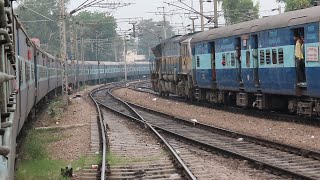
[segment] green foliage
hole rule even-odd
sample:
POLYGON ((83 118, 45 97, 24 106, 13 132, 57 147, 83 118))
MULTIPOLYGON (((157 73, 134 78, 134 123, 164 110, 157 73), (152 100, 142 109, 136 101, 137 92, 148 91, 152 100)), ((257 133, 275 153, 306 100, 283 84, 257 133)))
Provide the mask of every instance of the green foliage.
POLYGON ((277 2, 281 2, 285 3, 286 7, 286 11, 291 11, 301 9, 307 8, 314 4, 314 1, 316 0, 277 0, 277 2))
MULTIPOLYGON (((162 25, 163 25, 163 22, 158 22, 151 20, 153 19, 147 19, 149 20, 144 20, 139 23, 139 27, 137 31, 139 39, 138 44, 138 54, 145 54, 147 58, 147 59, 153 57, 152 52, 151 54, 151 48, 155 47, 160 41, 164 39, 164 33, 162 25)), ((169 22, 166 23, 167 31, 167 38, 174 36, 174 31, 173 33, 172 27, 169 22)))
POLYGON ((53 118, 56 117, 61 117, 63 114, 64 105, 62 99, 61 101, 61 97, 60 99, 52 101, 49 105, 47 113, 49 114, 47 115, 51 115, 49 116, 53 118))
MULTIPOLYGON (((118 36, 116 31, 117 25, 116 20, 114 17, 106 15, 106 13, 98 12, 83 11, 78 13, 74 18, 76 22, 79 22, 79 24, 83 29, 83 35, 84 39, 91 39, 95 40, 97 38, 106 42, 98 43, 98 47, 96 42, 90 43, 85 43, 85 59, 91 61, 89 60, 96 61, 96 51, 98 48, 98 54, 97 59, 104 61, 114 61, 114 47, 112 46, 114 39, 118 36)), ((82 33, 79 33, 79 38, 82 33)))
POLYGON ((81 168, 88 164, 100 164, 101 160, 101 156, 97 155, 90 157, 83 156, 76 160, 71 162, 67 162, 62 160, 55 160, 49 159, 48 154, 48 146, 49 144, 60 140, 67 137, 62 135, 61 130, 31 130, 28 134, 24 143, 22 147, 22 155, 21 160, 18 164, 16 175, 16 179, 21 180, 51 179, 54 180, 63 179, 60 175, 60 169, 65 167, 71 164, 71 167, 74 167, 74 169, 81 168))
POLYGON ((28 159, 33 159, 37 160, 45 158, 47 158, 48 153, 47 155, 46 145, 49 143, 61 140, 63 138, 65 138, 56 130, 31 130, 26 138, 25 145, 25 157, 28 159))
MULTIPOLYGON (((58 1, 46 0, 23 0, 15 10, 16 14, 18 14, 20 20, 27 29, 27 34, 32 38, 39 38, 43 49, 55 56, 59 55, 60 42, 58 22, 59 18, 59 10, 57 6, 58 1), (51 21, 46 18, 48 18, 54 21, 51 21)), ((110 45, 117 35, 115 30, 117 26, 116 21, 113 17, 106 15, 106 13, 98 12, 81 11, 74 17, 76 22, 88 21, 92 24, 85 25, 80 24, 84 29, 84 39, 96 39, 96 35, 99 35, 98 39, 108 39, 108 42, 100 43, 98 45, 98 59, 110 61, 114 59, 114 54, 113 49, 110 45), (97 21, 98 25, 92 25, 97 21)), ((91 43, 85 43, 85 60, 96 60, 96 42, 91 43)), ((68 42, 70 42, 70 29, 69 18, 67 15, 66 21, 68 58, 70 58, 70 47, 68 42)), ((78 38, 81 34, 78 30, 78 38)), ((66 0, 67 4, 70 0, 66 0)))
POLYGON ((251 0, 221 0, 222 4, 222 8, 224 13, 224 17, 228 26, 228 24, 233 24, 241 22, 259 18, 259 4, 253 4, 255 3, 251 0))
POLYGON ((18 169, 16 175, 19 180, 47 179, 49 177, 52 179, 60 179, 60 167, 66 166, 63 161, 54 160, 50 160, 48 157, 47 145, 52 142, 60 141, 63 137, 58 131, 54 130, 31 130, 28 134, 25 141, 22 149, 23 157, 22 161, 18 165, 18 169))
POLYGON ((39 38, 41 42, 43 48, 52 54, 57 55, 59 48, 59 30, 57 22, 58 22, 58 15, 59 13, 56 1, 48 0, 26 0, 21 2, 19 6, 14 10, 18 15, 20 20, 27 29, 27 34, 32 38, 39 38), (53 22, 48 20, 47 18, 53 20, 53 22), (46 17, 42 17, 42 15, 46 17))

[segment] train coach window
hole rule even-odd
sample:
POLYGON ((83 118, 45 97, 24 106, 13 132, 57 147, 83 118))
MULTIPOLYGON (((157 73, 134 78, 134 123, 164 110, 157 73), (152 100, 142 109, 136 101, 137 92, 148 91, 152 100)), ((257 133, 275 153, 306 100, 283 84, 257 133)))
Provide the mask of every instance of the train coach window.
POLYGON ((26 81, 30 81, 31 77, 30 79, 30 64, 29 63, 25 63, 26 71, 25 69, 26 77, 26 81))
POLYGON ((277 50, 276 49, 272 49, 272 62, 273 64, 277 64, 277 50))
POLYGON ((200 67, 200 58, 201 57, 197 56, 197 67, 200 67))
POLYGON ((283 64, 284 62, 284 55, 283 48, 279 48, 278 51, 278 58, 279 64, 283 64))
POLYGON ((31 64, 31 78, 34 79, 34 70, 35 72, 34 68, 34 64, 31 64))
POLYGON ((19 83, 22 84, 23 84, 23 78, 22 71, 23 73, 22 67, 23 69, 22 65, 22 61, 19 61, 19 83))
POLYGON ((224 52, 222 55, 222 65, 225 66, 227 62, 226 61, 226 54, 224 52))
POLYGON ((261 50, 260 53, 260 64, 263 65, 265 61, 265 54, 264 50, 261 50))
POLYGON ((271 62, 271 54, 269 49, 267 50, 266 51, 266 64, 270 64, 271 62))
POLYGON ((233 53, 231 53, 231 66, 235 66, 235 54, 233 53))

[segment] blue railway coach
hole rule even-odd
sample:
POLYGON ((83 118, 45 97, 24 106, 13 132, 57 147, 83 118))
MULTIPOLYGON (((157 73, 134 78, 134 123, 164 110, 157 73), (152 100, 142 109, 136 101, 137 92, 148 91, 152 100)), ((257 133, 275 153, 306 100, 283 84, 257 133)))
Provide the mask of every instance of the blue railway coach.
MULTIPOLYGON (((206 100, 216 103, 233 104, 244 107, 254 107, 260 109, 285 109, 303 115, 315 116, 320 116, 320 72, 319 47, 320 7, 311 7, 311 8, 289 12, 274 16, 268 17, 232 25, 190 35, 187 35, 191 40, 189 44, 190 54, 189 56, 192 60, 192 73, 190 79, 193 84, 184 89, 192 93, 193 97, 202 100, 206 100), (295 54, 296 48, 296 43, 295 36, 299 36, 303 45, 302 51, 304 58, 305 66, 301 72, 305 78, 302 82, 297 80, 302 79, 298 72, 295 54)), ((180 78, 175 78, 176 94, 187 96, 188 92, 182 93, 179 89, 179 84, 184 83, 190 83, 190 81, 183 82, 180 78)), ((165 57, 156 52, 154 53, 158 55, 156 64, 162 65, 162 61, 165 57)), ((158 47, 165 47, 170 39, 158 46, 157 51, 162 51, 158 47)), ((157 79, 152 79, 155 91, 157 88, 157 79)), ((162 80, 156 72, 152 76, 162 80)), ((158 71, 163 73, 164 69, 160 67, 158 71)), ((182 53, 185 47, 180 46, 182 53)), ((178 77, 181 72, 176 72, 178 77)), ((184 42, 182 38, 180 45, 184 42)), ((184 58, 181 53, 180 58, 184 58)))

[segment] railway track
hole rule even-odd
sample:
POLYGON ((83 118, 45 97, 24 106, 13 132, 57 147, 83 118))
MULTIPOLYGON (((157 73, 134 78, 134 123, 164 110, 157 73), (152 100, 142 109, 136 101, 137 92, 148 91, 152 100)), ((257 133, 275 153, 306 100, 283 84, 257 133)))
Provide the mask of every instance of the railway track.
POLYGON ((320 179, 320 153, 316 152, 288 146, 286 145, 268 141, 261 139, 244 135, 230 131, 192 122, 190 122, 179 119, 141 107, 130 104, 144 119, 155 127, 172 135, 178 136, 183 139, 203 147, 209 150, 218 151, 229 154, 233 156, 245 159, 256 163, 260 166, 264 166, 276 172, 278 171, 284 174, 306 179, 320 179))
MULTIPOLYGON (((238 158, 247 160, 256 164, 260 168, 264 168, 281 175, 288 177, 304 179, 320 179, 320 153, 318 152, 308 150, 294 147, 246 135, 207 125, 180 119, 139 106, 130 103, 130 106, 140 119, 149 123, 157 129, 199 146, 209 151, 213 151, 223 153, 238 158)), ((123 112, 121 112, 128 116, 132 116, 131 113, 123 112)))
MULTIPOLYGON (((225 167, 228 165, 222 165, 216 159, 221 157, 205 151, 191 145, 182 142, 178 142, 174 137, 170 137, 160 131, 156 132, 168 141, 163 144, 170 144, 172 153, 179 154, 185 164, 186 165, 180 165, 179 160, 175 160, 176 166, 172 164, 165 158, 159 154, 159 151, 154 150, 152 147, 159 149, 158 145, 150 145, 150 142, 145 146, 146 140, 142 138, 145 130, 136 130, 138 127, 130 125, 128 128, 128 124, 133 124, 127 121, 108 113, 104 112, 103 115, 110 129, 108 133, 110 144, 110 148, 109 152, 121 162, 117 164, 110 162, 108 173, 108 179, 131 179, 144 178, 149 179, 154 178, 167 179, 211 179, 215 176, 215 179, 225 179, 228 175, 228 179, 233 179, 242 176, 249 180, 258 177, 261 179, 282 179, 276 176, 268 174, 262 171, 248 172, 250 168, 238 170, 237 168, 225 167), (180 167, 187 166, 195 177, 188 175, 183 178, 182 177, 189 172, 179 173, 174 173, 177 165, 180 167), (156 162, 149 160, 154 160, 156 156, 156 162), (138 138, 140 141, 136 142, 138 138)), ((126 106, 105 93, 108 93, 108 89, 102 91, 98 92, 94 95, 95 99, 100 103, 111 109, 123 114, 134 116, 136 120, 140 117, 126 106)), ((141 123, 144 127, 144 122, 141 123)))
POLYGON ((109 141, 109 158, 108 179, 138 179, 142 178, 147 179, 183 179, 180 174, 178 169, 167 154, 157 142, 154 138, 150 137, 150 133, 144 130, 144 128, 136 125, 136 123, 128 121, 128 120, 107 110, 103 110, 103 116, 108 125, 109 129, 108 135, 109 141))
MULTIPOLYGON (((260 118, 266 118, 270 120, 289 122, 297 123, 302 124, 313 126, 319 126, 320 128, 320 118, 295 115, 294 115, 287 113, 271 111, 260 110, 247 108, 245 109, 240 107, 230 106, 226 107, 226 106, 217 105, 203 101, 195 101, 191 102, 181 97, 175 95, 172 95, 168 96, 161 96, 161 97, 176 100, 176 101, 189 103, 193 105, 197 105, 215 109, 239 114, 252 116, 260 118)), ((135 91, 152 94, 158 96, 160 96, 159 93, 153 91, 150 83, 148 82, 141 83, 133 84, 129 87, 128 88, 135 91)))
MULTIPOLYGON (((163 151, 159 143, 154 143, 150 142, 150 139, 143 139, 143 132, 146 130, 136 130, 136 127, 132 128, 128 128, 128 123, 124 125, 124 121, 111 115, 104 110, 102 114, 106 120, 110 129, 108 133, 110 150, 109 153, 115 154, 117 161, 120 161, 120 164, 109 164, 108 170, 107 179, 178 179, 196 179, 174 150, 169 145, 165 139, 153 128, 147 124, 141 123, 143 128, 147 127, 152 132, 153 132, 167 151, 163 151), (169 157, 167 152, 171 155, 169 157)), ((128 108, 111 97, 106 95, 108 88, 103 89, 105 90, 98 90, 92 93, 92 96, 96 102, 104 106, 108 109, 115 110, 127 114, 132 114, 133 112, 128 108)))

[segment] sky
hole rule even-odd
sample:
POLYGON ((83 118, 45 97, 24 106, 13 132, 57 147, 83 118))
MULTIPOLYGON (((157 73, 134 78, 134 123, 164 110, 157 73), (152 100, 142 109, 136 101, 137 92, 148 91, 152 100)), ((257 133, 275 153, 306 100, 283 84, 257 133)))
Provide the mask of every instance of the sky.
MULTIPOLYGON (((165 0, 167 1, 159 0, 105 0, 105 2, 112 2, 131 3, 135 3, 125 7, 118 8, 116 11, 104 8, 87 8, 86 10, 94 11, 98 11, 109 12, 114 15, 118 22, 119 29, 124 30, 130 29, 132 27, 129 23, 127 18, 149 19, 151 18, 158 21, 163 20, 163 16, 155 13, 163 10, 158 7, 165 7, 165 12, 169 13, 166 17, 175 28, 176 33, 185 33, 186 29, 185 27, 191 24, 191 19, 190 21, 189 16, 185 10, 178 10, 178 8, 171 5, 166 4, 163 2, 175 3, 173 4, 186 8, 188 8, 176 0, 165 0)), ((280 6, 275 0, 254 0, 255 4, 259 2, 260 6, 260 16, 268 16, 278 14, 278 11, 271 11, 271 10, 280 6)), ((204 11, 206 15, 213 15, 213 3, 204 2, 204 11)), ((198 11, 200 10, 199 0, 182 0, 190 6, 193 4, 193 8, 198 11)), ((69 11, 76 8, 86 0, 70 0, 69 11)), ((195 20, 196 27, 200 29, 200 19, 195 20)), ((224 18, 219 16, 219 24, 224 25, 224 18)), ((284 11, 284 5, 281 3, 282 11, 284 11)), ((221 10, 220 6, 218 10, 221 10)))

